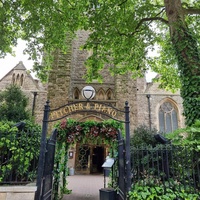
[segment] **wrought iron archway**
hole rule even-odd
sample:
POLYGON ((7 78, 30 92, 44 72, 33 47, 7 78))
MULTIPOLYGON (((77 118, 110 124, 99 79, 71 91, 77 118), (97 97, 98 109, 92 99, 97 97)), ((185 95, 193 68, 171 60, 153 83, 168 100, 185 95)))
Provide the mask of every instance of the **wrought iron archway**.
POLYGON ((50 174, 46 171, 45 162, 49 156, 47 148, 50 148, 52 152, 52 157, 51 162, 53 162, 54 153, 53 150, 55 151, 56 135, 56 130, 54 131, 52 138, 47 142, 46 136, 47 138, 48 125, 50 122, 54 122, 62 119, 67 117, 67 116, 75 114, 84 112, 91 113, 96 113, 101 114, 119 122, 125 123, 125 146, 122 142, 122 137, 120 133, 118 138, 119 142, 119 151, 121 151, 119 158, 119 173, 119 180, 121 183, 124 179, 125 188, 123 184, 119 184, 119 199, 126 199, 126 194, 130 191, 131 187, 131 174, 130 151, 130 127, 129 106, 127 100, 125 103, 124 110, 121 110, 111 105, 102 102, 96 101, 92 101, 88 100, 86 101, 78 101, 66 104, 62 106, 55 109, 50 110, 49 100, 44 107, 44 114, 43 119, 40 152, 37 179, 37 184, 36 182, 37 189, 35 197, 35 200, 51 200, 51 195, 52 189, 49 185, 53 184, 51 179, 45 180, 45 176, 53 178, 53 173, 52 175, 53 168, 53 164, 49 169, 50 174), (124 114, 124 120, 117 119, 117 113, 124 114), (125 149, 125 161, 126 162, 122 161, 123 157, 122 154, 124 154, 125 149), (49 184, 48 187, 46 187, 46 184, 49 184))

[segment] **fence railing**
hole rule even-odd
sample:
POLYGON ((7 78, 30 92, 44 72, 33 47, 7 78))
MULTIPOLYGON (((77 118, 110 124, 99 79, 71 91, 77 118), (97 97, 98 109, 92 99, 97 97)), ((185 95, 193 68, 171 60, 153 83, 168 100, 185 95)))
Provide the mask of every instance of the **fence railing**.
POLYGON ((26 184, 35 180, 37 171, 39 153, 40 141, 41 133, 37 131, 32 130, 26 131, 12 132, 0 133, 0 185, 7 184, 26 184))
POLYGON ((146 146, 138 147, 131 147, 132 183, 134 184, 138 183, 146 185, 161 186, 165 188, 165 189, 170 188, 175 188, 179 190, 185 189, 185 191, 195 193, 200 191, 200 152, 188 146, 183 147, 170 145, 159 145, 155 147, 146 146))

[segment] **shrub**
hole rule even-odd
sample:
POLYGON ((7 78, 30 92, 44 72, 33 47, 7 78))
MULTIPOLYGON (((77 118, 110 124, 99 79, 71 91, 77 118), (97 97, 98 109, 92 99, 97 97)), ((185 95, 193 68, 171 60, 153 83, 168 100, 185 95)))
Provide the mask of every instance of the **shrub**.
POLYGON ((177 183, 176 186, 175 186, 169 182, 168 181, 168 185, 166 181, 166 186, 157 184, 153 184, 149 185, 144 183, 139 183, 139 182, 133 185, 131 190, 129 193, 129 199, 132 200, 176 200, 188 200, 190 199, 195 200, 199 199, 199 196, 200 194, 188 192, 185 190, 186 186, 181 185, 177 183))
POLYGON ((38 160, 40 143, 41 131, 41 127, 29 121, 26 121, 22 123, 6 122, 0 122, 0 183, 24 182, 29 181, 27 182, 33 181, 36 177, 36 169, 38 160))
POLYGON ((139 127, 135 129, 133 135, 131 137, 131 142, 130 140, 131 146, 151 145, 155 145, 157 142, 154 137, 155 134, 157 134, 157 131, 154 127, 151 131, 146 125, 140 125, 139 127))
POLYGON ((173 132, 166 135, 166 137, 170 139, 174 145, 189 145, 194 148, 199 150, 200 152, 200 120, 196 120, 196 122, 191 126, 185 127, 187 128, 178 129, 173 132))

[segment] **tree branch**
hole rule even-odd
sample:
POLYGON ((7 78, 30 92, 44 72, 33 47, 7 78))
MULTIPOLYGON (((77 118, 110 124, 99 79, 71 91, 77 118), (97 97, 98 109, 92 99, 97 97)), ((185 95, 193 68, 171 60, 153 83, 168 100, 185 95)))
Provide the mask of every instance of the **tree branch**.
POLYGON ((123 4, 127 2, 127 0, 122 1, 119 5, 118 3, 118 6, 122 6, 123 4))
POLYGON ((148 18, 145 18, 141 19, 136 28, 136 30, 141 26, 143 22, 150 21, 150 22, 159 20, 160 21, 168 25, 168 21, 161 17, 158 16, 164 11, 166 10, 164 9, 162 9, 158 14, 157 12, 156 16, 148 18))
POLYGON ((150 22, 158 20, 168 25, 168 21, 161 17, 151 17, 149 18, 145 18, 141 19, 136 28, 137 30, 142 24, 143 23, 147 21, 152 21, 150 22))
POLYGON ((184 9, 185 14, 191 14, 194 15, 192 14, 200 15, 200 9, 189 7, 186 9, 184 9))
POLYGON ((158 16, 165 11, 165 8, 162 9, 162 10, 153 17, 148 18, 144 18, 140 20, 136 27, 134 32, 130 33, 128 33, 120 32, 118 28, 115 27, 116 30, 118 34, 122 36, 128 36, 126 37, 131 36, 132 36, 137 33, 141 31, 139 29, 140 27, 143 23, 148 21, 149 23, 149 25, 152 21, 156 21, 158 20, 166 24, 167 25, 168 25, 168 21, 161 17, 158 16))
POLYGON ((147 21, 153 22, 151 21, 159 20, 163 22, 168 25, 168 21, 164 19, 161 17, 152 17, 150 18, 145 18, 141 19, 137 26, 136 27, 134 32, 130 33, 126 34, 128 33, 124 33, 120 32, 116 27, 116 29, 119 35, 123 36, 127 36, 134 35, 136 33, 141 32, 138 30, 139 28, 142 24, 143 23, 147 21))

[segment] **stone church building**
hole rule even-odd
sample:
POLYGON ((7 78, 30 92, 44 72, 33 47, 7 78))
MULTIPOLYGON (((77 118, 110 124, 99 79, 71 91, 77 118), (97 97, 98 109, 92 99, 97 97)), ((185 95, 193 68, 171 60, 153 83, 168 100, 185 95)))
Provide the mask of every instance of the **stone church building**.
MULTIPOLYGON (((95 90, 96 94, 93 99, 113 106, 121 110, 124 110, 125 102, 128 101, 130 109, 130 131, 132 135, 134 128, 144 124, 151 128, 155 128, 161 132, 171 132, 171 131, 184 126, 184 119, 182 115, 183 110, 181 98, 179 92, 175 93, 168 92, 158 88, 158 84, 151 83, 147 83, 145 78, 132 79, 130 74, 111 76, 106 68, 101 72, 103 77, 103 83, 99 83, 95 80, 89 84, 83 79, 86 69, 84 63, 89 55, 88 51, 80 50, 80 46, 83 45, 87 38, 89 32, 83 31, 78 31, 76 39, 72 40, 69 38, 67 41, 71 48, 69 48, 66 54, 59 52, 57 52, 49 77, 48 84, 44 85, 38 80, 33 79, 26 69, 22 62, 20 62, 8 73, 0 80, 0 90, 3 90, 8 84, 18 84, 29 98, 29 106, 37 122, 41 124, 42 121, 44 105, 47 99, 50 101, 50 108, 57 108, 70 102, 75 102, 83 99, 81 92, 83 88, 88 85, 92 86, 95 90)), ((74 167, 76 171, 80 171, 80 173, 87 173, 98 172, 91 169, 98 168, 94 165, 101 165, 100 161, 94 161, 93 156, 97 153, 100 160, 104 159, 107 154, 108 148, 103 146, 87 144, 83 146, 77 145, 71 148, 70 152, 74 155, 69 161, 69 167, 74 167), (80 152, 85 152, 81 159, 85 159, 87 163, 88 168, 76 169, 80 159, 80 152)), ((82 113, 78 113, 70 117, 80 121, 92 120, 101 121, 106 118, 100 114, 82 113)), ((118 116, 119 118, 123 120, 123 116, 118 116)))

